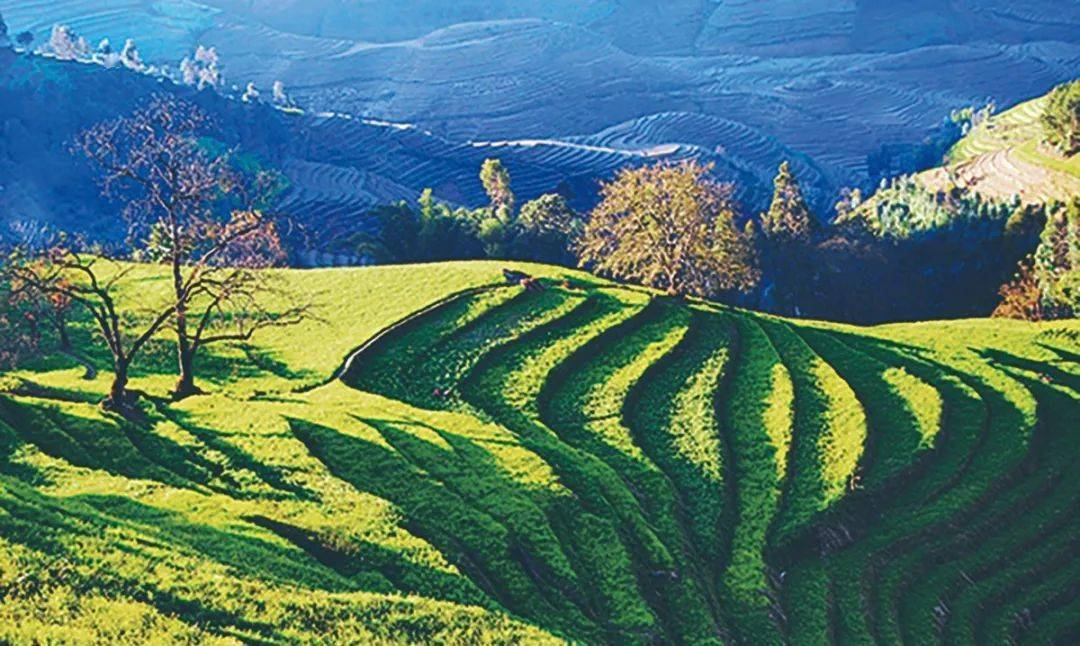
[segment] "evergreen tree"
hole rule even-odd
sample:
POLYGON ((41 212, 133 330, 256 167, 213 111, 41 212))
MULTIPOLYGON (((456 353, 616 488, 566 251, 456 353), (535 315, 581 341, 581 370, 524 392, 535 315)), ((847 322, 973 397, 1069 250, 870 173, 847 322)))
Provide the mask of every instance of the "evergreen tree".
POLYGON ((34 39, 33 33, 29 31, 24 31, 19 33, 16 37, 16 41, 23 50, 28 50, 34 39))
POLYGON ((809 242, 814 231, 814 219, 803 196, 797 180, 791 171, 789 162, 784 161, 779 167, 777 176, 774 180, 774 195, 768 212, 761 216, 762 231, 767 237, 790 241, 809 242))
POLYGON ((511 189, 511 180, 509 172, 498 159, 486 159, 483 164, 480 173, 480 178, 486 192, 490 199, 493 214, 501 220, 508 223, 512 218, 515 205, 515 197, 511 189))
POLYGON ((430 222, 434 220, 436 216, 436 202, 431 188, 425 188, 422 192, 418 202, 422 222, 430 222))
POLYGON ((1047 142, 1056 147, 1065 155, 1072 155, 1080 151, 1080 79, 1057 86, 1049 96, 1041 120, 1047 142))
POLYGON ((811 270, 813 252, 812 245, 815 232, 815 222, 797 181, 792 172, 789 164, 786 160, 780 166, 774 182, 774 194, 769 211, 760 215, 760 232, 756 239, 765 282, 769 285, 765 290, 766 298, 765 307, 789 314, 800 314, 803 308, 814 296, 814 276, 811 270))

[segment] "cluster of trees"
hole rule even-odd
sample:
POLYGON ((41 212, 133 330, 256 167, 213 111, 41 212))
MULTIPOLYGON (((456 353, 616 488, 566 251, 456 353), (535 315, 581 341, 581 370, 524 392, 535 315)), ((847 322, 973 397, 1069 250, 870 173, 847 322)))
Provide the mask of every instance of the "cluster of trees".
POLYGON ((1019 261, 1035 247, 1052 206, 992 202, 958 187, 936 192, 909 178, 895 179, 867 200, 857 191, 846 191, 831 222, 826 223, 810 214, 804 202, 782 197, 799 193, 795 180, 782 168, 777 178, 776 196, 769 213, 764 215, 758 248, 764 277, 762 290, 750 304, 780 313, 865 323, 983 315, 992 311, 999 299, 998 291, 1019 261), (777 227, 775 212, 799 224, 777 227))
POLYGON ((131 366, 152 339, 169 330, 175 340, 178 378, 174 393, 178 399, 199 392, 195 382, 197 359, 208 346, 229 341, 245 341, 262 328, 297 324, 310 315, 310 305, 277 286, 272 273, 261 271, 285 260, 275 218, 267 214, 268 201, 276 192, 278 179, 268 172, 246 173, 233 162, 233 154, 212 154, 200 140, 212 130, 208 116, 195 106, 171 98, 155 97, 148 105, 129 116, 95 126, 82 134, 72 147, 98 170, 103 193, 123 205, 123 215, 129 227, 129 257, 167 267, 169 290, 160 300, 144 293, 138 298, 123 297, 122 285, 134 266, 119 261, 119 256, 62 239, 19 247, 4 263, 2 289, 18 297, 5 302, 2 315, 26 333, 3 341, 8 360, 16 360, 41 342, 40 321, 49 319, 57 328, 62 343, 66 343, 68 310, 75 307, 92 321, 98 337, 110 355, 113 380, 105 406, 123 413, 130 410, 135 400, 127 388, 131 366))
POLYGON ((1060 204, 1051 205, 1036 250, 1019 262, 1015 278, 1000 289, 1001 302, 994 312, 995 316, 1033 320, 1080 317, 1080 197, 1066 205, 1060 204))
POLYGON ((1049 95, 1041 120, 1047 142, 1058 149, 1063 155, 1073 155, 1080 152, 1080 79, 1059 85, 1049 95))
POLYGON ((682 294, 707 296, 783 314, 871 323, 886 321, 980 315, 991 312, 1000 299, 999 291, 1017 263, 1039 248, 1026 264, 1038 286, 1038 318, 1072 315, 1076 295, 1075 250, 1079 247, 1072 207, 991 202, 958 187, 936 192, 909 178, 896 179, 865 201, 858 190, 845 192, 831 223, 814 216, 788 163, 780 165, 769 210, 755 217, 740 217, 729 188, 711 179, 707 167, 685 162, 624 170, 601 189, 601 200, 577 235, 562 239, 581 265, 602 274, 682 294))
POLYGON ((372 233, 356 235, 352 243, 358 253, 378 263, 434 261, 454 259, 511 258, 558 264, 574 264, 572 246, 583 226, 582 217, 571 208, 565 196, 557 193, 545 194, 518 207, 509 172, 498 159, 487 159, 481 168, 480 180, 489 198, 488 205, 475 209, 453 207, 436 199, 430 189, 424 191, 415 205, 405 202, 377 207, 367 214, 372 233))
POLYGON ((200 90, 207 87, 218 88, 222 85, 222 77, 219 58, 215 48, 209 48, 199 45, 193 55, 182 60, 179 67, 180 73, 180 82, 184 85, 195 87, 200 90))
POLYGON ((372 214, 379 234, 362 237, 361 250, 379 263, 487 257, 524 259, 580 266, 617 279, 640 283, 677 294, 705 296, 782 314, 865 323, 990 314, 1001 299, 999 292, 1016 267, 1048 236, 1059 242, 1045 243, 1022 267, 1041 282, 1038 317, 1059 316, 1070 310, 1059 303, 1075 296, 1075 286, 1059 277, 1075 264, 1065 250, 1078 246, 1064 206, 992 202, 956 186, 937 192, 910 178, 894 179, 867 200, 856 190, 844 192, 831 222, 814 215, 789 164, 780 165, 769 210, 754 217, 743 216, 732 199, 732 187, 713 181, 709 168, 691 161, 625 169, 601 188, 599 205, 587 216, 574 213, 560 194, 545 195, 517 210, 508 174, 498 161, 488 160, 480 175, 491 201, 484 209, 453 209, 436 201, 427 190, 416 208, 406 204, 377 208, 372 214))
POLYGON ((780 165, 769 210, 742 221, 728 198, 730 191, 711 182, 706 169, 690 162, 624 171, 602 189, 603 201, 592 214, 576 247, 580 263, 601 273, 679 293, 714 297, 782 314, 866 323, 989 314, 1005 295, 997 314, 1041 319, 1076 316, 1080 309, 1080 203, 1041 205, 991 202, 959 188, 936 192, 907 177, 893 181, 867 201, 856 191, 845 192, 833 220, 826 223, 812 213, 787 162, 780 165), (1021 269, 1019 279, 1002 288, 1019 261, 1021 269))
POLYGON ((49 40, 41 50, 61 60, 87 60, 97 62, 108 67, 122 66, 128 69, 142 72, 148 69, 143 61, 133 40, 128 38, 119 52, 115 51, 109 39, 103 39, 93 48, 86 39, 78 35, 69 26, 58 24, 53 26, 49 40))

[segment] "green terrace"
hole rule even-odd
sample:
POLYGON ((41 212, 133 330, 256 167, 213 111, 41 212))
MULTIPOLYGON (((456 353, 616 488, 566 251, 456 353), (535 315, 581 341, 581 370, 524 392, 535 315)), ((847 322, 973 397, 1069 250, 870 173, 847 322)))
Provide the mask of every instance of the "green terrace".
MULTIPOLYGON (((175 370, 169 333, 163 331, 132 369, 132 388, 143 393, 137 415, 121 417, 96 405, 109 389, 107 358, 93 341, 90 320, 72 322, 77 356, 45 356, 0 377, 0 642, 77 641, 444 643, 950 643, 1077 643, 1080 507, 1080 324, 981 320, 897 324, 870 328, 784 319, 616 284, 560 268, 514 262, 511 267, 540 278, 542 289, 505 282, 500 262, 461 262, 332 270, 274 270, 290 290, 310 295, 316 315, 295 326, 266 329, 247 342, 224 345, 199 360, 204 394, 175 402, 168 397, 175 370)), ((169 277, 158 267, 139 265, 124 277, 119 298, 129 304, 166 296, 169 277)))

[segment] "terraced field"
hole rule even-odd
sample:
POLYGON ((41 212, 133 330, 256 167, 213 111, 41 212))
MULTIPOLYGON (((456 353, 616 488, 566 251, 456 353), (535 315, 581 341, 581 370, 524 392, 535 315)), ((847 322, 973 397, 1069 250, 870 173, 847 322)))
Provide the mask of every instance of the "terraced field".
POLYGON ((962 186, 994 200, 1010 200, 1017 196, 1026 203, 1045 203, 1051 201, 1066 201, 1080 193, 1080 156, 1064 157, 1042 144, 1044 137, 1040 120, 1047 97, 1043 96, 1020 104, 981 123, 950 150, 948 165, 919 175, 921 180, 932 188, 943 190, 950 185, 962 186))
MULTIPOLYGON (((115 46, 133 37, 146 61, 174 68, 200 44, 217 49, 229 87, 253 82, 267 95, 274 81, 282 81, 297 104, 312 114, 330 113, 415 127, 385 132, 339 123, 300 122, 313 136, 279 143, 277 133, 253 128, 244 143, 249 150, 267 139, 289 161, 311 162, 286 168, 300 189, 288 205, 318 222, 325 216, 335 222, 370 205, 415 196, 428 186, 443 200, 475 206, 486 200, 475 181, 477 157, 498 155, 511 165, 518 197, 530 199, 567 181, 583 209, 595 205, 597 180, 609 178, 615 168, 650 158, 697 157, 716 164, 718 177, 748 187, 739 197, 749 213, 767 208, 777 165, 791 160, 812 205, 823 215, 831 210, 841 187, 874 188, 868 157, 890 148, 905 171, 926 137, 936 138, 948 112, 992 98, 1004 106, 1026 100, 1073 76, 1080 65, 1080 13, 1077 3, 1057 0, 973 0, 888 2, 884 0, 726 0, 547 0, 413 0, 0 0, 0 9, 14 34, 29 29, 42 44, 55 23, 67 24, 94 44, 107 37, 115 46), (353 180, 357 198, 344 200, 337 188, 353 180)), ((0 208, 34 215, 75 209, 43 190, 15 200, 0 192, 0 208)), ((118 93, 96 78, 89 92, 101 98, 118 93)), ((32 148, 11 155, 11 174, 18 168, 32 148)), ((28 110, 49 110, 49 98, 30 102, 28 110)), ((32 179, 14 175, 14 186, 32 186, 32 179)), ((78 106, 81 94, 61 105, 78 106)), ((17 113, 14 128, 29 118, 17 113)), ((52 123, 69 123, 66 113, 52 123)))
MULTIPOLYGON (((575 272, 537 266, 521 267, 546 279, 542 292, 501 284, 494 262, 283 273, 287 281, 322 298, 322 318, 206 359, 208 396, 167 402, 170 356, 156 351, 141 366, 134 384, 147 393, 142 420, 106 416, 92 403, 108 386, 54 357, 0 378, 0 642, 29 639, 249 641, 704 643, 1075 643, 1080 631, 1077 608, 1079 516, 1080 325, 987 320, 861 328, 786 320, 615 285, 575 272)), ((128 299, 155 294, 168 278, 144 267, 133 275, 128 299)))

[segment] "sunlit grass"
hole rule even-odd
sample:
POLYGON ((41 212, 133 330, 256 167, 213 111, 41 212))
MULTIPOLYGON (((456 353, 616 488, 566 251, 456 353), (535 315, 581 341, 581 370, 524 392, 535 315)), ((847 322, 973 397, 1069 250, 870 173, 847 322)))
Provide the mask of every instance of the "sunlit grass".
MULTIPOLYGON (((655 640, 780 642, 792 635, 862 641, 869 638, 979 642, 1016 630, 1003 616, 1026 596, 1039 601, 1032 635, 1058 635, 1074 627, 1061 612, 1076 578, 1062 564, 1074 543, 1074 418, 1078 410, 1077 324, 988 320, 904 324, 868 328, 778 319, 621 288, 564 269, 522 266, 550 280, 542 293, 503 284, 500 262, 279 272, 285 285, 315 302, 320 318, 213 351, 199 367, 205 394, 174 403, 166 396, 176 377, 167 333, 136 369, 132 386, 146 393, 137 420, 106 413, 96 404, 108 389, 108 369, 85 321, 77 323, 78 349, 101 369, 92 381, 68 358, 49 356, 0 380, 0 641, 307 641, 476 643, 655 640), (390 331, 357 355, 345 382, 332 379, 351 351, 390 326, 390 331), (957 608, 939 630, 932 616, 940 598, 957 608), (432 304, 477 287, 399 328, 392 325, 432 304)), ((148 304, 165 296, 161 268, 136 266, 123 284, 123 300, 148 304)))

